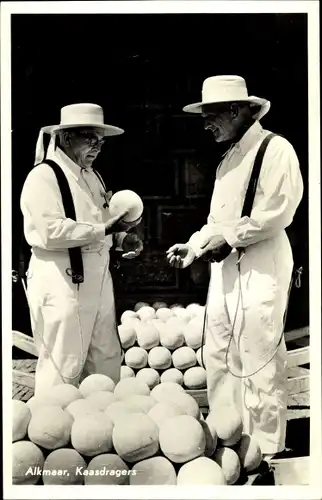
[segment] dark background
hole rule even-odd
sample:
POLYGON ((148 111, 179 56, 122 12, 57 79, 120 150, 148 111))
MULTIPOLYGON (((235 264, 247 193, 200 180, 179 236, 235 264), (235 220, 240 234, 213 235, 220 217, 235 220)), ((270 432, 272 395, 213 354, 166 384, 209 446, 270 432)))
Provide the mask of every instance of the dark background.
MULTIPOLYGON (((193 301, 205 302, 208 283, 208 269, 204 263, 198 261, 188 270, 178 271, 168 267, 165 258, 165 250, 176 242, 183 242, 204 223, 208 213, 216 166, 223 151, 204 130, 200 117, 183 113, 182 106, 200 100, 202 83, 206 77, 218 74, 235 74, 243 76, 247 82, 249 94, 267 98, 272 102, 271 110, 262 121, 263 127, 285 136, 293 145, 299 157, 305 188, 304 196, 293 223, 288 232, 291 239, 296 265, 303 266, 302 287, 292 291, 286 330, 309 325, 308 251, 308 124, 307 19, 305 14, 238 14, 74 15, 12 15, 12 133, 13 267, 28 263, 29 251, 20 258, 22 226, 19 199, 23 183, 33 164, 36 140, 41 126, 59 123, 61 106, 78 102, 94 102, 104 107, 106 122, 124 128, 125 135, 109 139, 96 163, 110 190, 133 189, 141 195, 145 204, 144 220, 139 230, 145 241, 145 252, 135 261, 121 261, 119 255, 112 254, 111 269, 114 279, 118 314, 141 300, 153 303, 156 299, 186 304, 193 301)), ((21 284, 13 284, 13 328, 30 334, 28 311, 21 284)))

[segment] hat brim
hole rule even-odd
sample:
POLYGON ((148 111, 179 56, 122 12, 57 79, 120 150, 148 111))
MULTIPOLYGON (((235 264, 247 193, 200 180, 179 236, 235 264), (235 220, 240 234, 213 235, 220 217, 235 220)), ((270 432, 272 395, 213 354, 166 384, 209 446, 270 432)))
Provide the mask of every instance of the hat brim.
POLYGON ((268 100, 254 96, 249 97, 240 101, 236 100, 226 101, 207 101, 195 103, 185 106, 183 109, 184 112, 199 114, 202 114, 203 110, 203 106, 210 104, 214 104, 226 102, 249 102, 251 106, 260 107, 260 110, 253 114, 253 118, 259 120, 269 111, 271 104, 268 100))
POLYGON ((113 125, 101 124, 84 124, 75 123, 77 124, 59 125, 54 125, 43 127, 42 130, 46 133, 51 134, 57 131, 65 129, 90 127, 97 128, 103 130, 104 134, 104 136, 115 136, 120 135, 124 133, 124 130, 118 127, 112 126, 113 125))

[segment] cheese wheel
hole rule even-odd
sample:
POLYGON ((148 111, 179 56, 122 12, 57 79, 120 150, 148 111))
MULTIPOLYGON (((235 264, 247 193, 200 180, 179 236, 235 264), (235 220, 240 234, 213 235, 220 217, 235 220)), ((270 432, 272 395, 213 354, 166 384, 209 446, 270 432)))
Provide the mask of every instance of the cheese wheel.
POLYGON ((156 312, 156 317, 161 320, 165 322, 170 318, 174 316, 174 314, 171 309, 164 307, 163 308, 159 308, 156 312))
POLYGON ((193 390, 202 389, 206 388, 207 384, 206 371, 204 368, 195 366, 186 370, 184 374, 184 385, 189 389, 193 390))
POLYGON ((158 370, 162 369, 166 369, 170 367, 172 362, 171 353, 168 349, 162 346, 157 346, 150 350, 148 357, 148 363, 150 367, 155 369, 158 370))
POLYGON ((206 422, 208 423, 209 427, 215 430, 223 445, 224 446, 233 446, 238 443, 242 435, 243 424, 241 416, 235 407, 231 406, 227 406, 223 405, 225 406, 219 407, 215 411, 211 410, 206 418, 206 422), (229 415, 229 418, 226 416, 229 415))
POLYGON ((129 485, 130 471, 129 467, 120 457, 115 454, 110 454, 102 454, 93 458, 89 463, 87 468, 84 472, 84 479, 85 485, 91 486, 94 485, 129 485))
POLYGON ((68 448, 63 448, 61 449, 55 450, 48 455, 45 461, 43 469, 42 477, 44 485, 84 485, 84 480, 82 471, 86 469, 87 465, 83 457, 75 450, 68 448))
POLYGON ((212 457, 212 456, 216 449, 218 441, 218 438, 216 432, 212 429, 210 429, 206 421, 201 417, 200 422, 204 431, 206 440, 205 455, 207 457, 212 457))
POLYGON ((160 342, 162 346, 170 350, 174 350, 182 346, 185 342, 184 337, 182 330, 172 325, 163 324, 159 326, 160 336, 160 342))
POLYGON ((165 399, 170 393, 170 398, 172 394, 185 393, 184 389, 178 383, 170 382, 163 382, 155 387, 151 392, 151 396, 157 401, 161 401, 165 399))
POLYGON ((134 191, 130 190, 122 190, 113 194, 109 202, 109 212, 111 217, 115 217, 127 209, 128 212, 123 219, 126 222, 132 222, 140 218, 143 212, 143 202, 141 198, 134 191))
POLYGON ((115 397, 119 400, 122 400, 134 394, 150 395, 150 390, 147 384, 135 378, 127 378, 121 380, 116 386, 114 392, 115 397))
POLYGON ((113 422, 108 417, 106 413, 97 412, 90 415, 82 415, 76 417, 71 430, 71 441, 73 448, 81 454, 89 457, 98 455, 102 453, 105 453, 111 450, 113 446, 112 440, 113 422))
POLYGON ((160 447, 164 455, 173 462, 178 463, 183 463, 191 460, 203 454, 205 450, 206 441, 203 429, 200 423, 192 417, 187 415, 181 415, 167 419, 160 427, 159 436, 160 447))
POLYGON ((17 441, 12 444, 12 481, 13 485, 20 485, 24 484, 29 485, 36 485, 40 479, 44 463, 44 457, 43 453, 39 447, 30 441, 17 441), (34 471, 31 473, 27 471, 34 471))
POLYGON ((120 457, 127 462, 134 463, 154 455, 159 449, 158 433, 158 428, 154 421, 151 418, 144 414, 131 414, 128 418, 124 418, 117 422, 115 424, 113 431, 113 442, 115 450, 120 457))
POLYGON ((31 412, 29 408, 24 401, 16 400, 12 400, 12 442, 18 441, 23 439, 26 437, 27 433, 28 426, 31 419, 31 412))
MULTIPOLYGON (((75 419, 77 416, 82 415, 86 415, 95 413, 99 411, 95 405, 87 398, 86 399, 82 399, 76 400, 71 403, 67 406, 65 410, 75 419)), ((107 392, 106 392, 106 394, 112 394, 107 392)))
POLYGON ((79 387, 81 394, 85 397, 94 392, 103 391, 113 392, 115 387, 115 382, 109 377, 105 375, 101 374, 91 374, 84 379, 81 383, 79 387))
POLYGON ((204 324, 203 317, 199 316, 192 319, 187 325, 184 331, 185 341, 187 346, 192 348, 196 350, 201 347, 204 339, 204 324))
POLYGON ((127 310, 123 312, 120 319, 121 323, 125 323, 123 322, 127 319, 134 318, 138 318, 138 316, 136 312, 131 310, 127 310))
POLYGON ((160 376, 156 369, 150 368, 144 368, 140 370, 139 370, 136 375, 137 380, 139 380, 147 384, 151 390, 157 385, 160 383, 160 376))
POLYGON ((139 369, 143 368, 147 365, 148 359, 148 354, 146 350, 140 347, 138 347, 134 346, 127 350, 125 354, 125 362, 128 367, 135 369, 139 369))
POLYGON ((125 319, 125 323, 124 323, 119 326, 118 327, 118 331, 121 343, 123 349, 128 349, 134 345, 136 341, 137 337, 136 330, 132 326, 131 327, 125 319))
POLYGON ((213 456, 213 458, 223 471, 226 481, 228 485, 232 485, 236 483, 240 476, 241 470, 241 466, 239 458, 236 452, 230 448, 226 447, 218 448, 213 456))
POLYGON ((70 384, 60 384, 51 388, 50 393, 50 397, 57 401, 57 402, 64 410, 69 404, 75 400, 83 398, 83 396, 79 389, 74 386, 70 384))
POLYGON ((94 407, 96 411, 105 411, 106 409, 109 405, 117 400, 115 396, 112 392, 104 391, 98 391, 98 392, 90 394, 86 399, 88 400, 90 404, 94 407))
POLYGON ((68 412, 57 406, 47 406, 42 408, 38 408, 32 415, 28 428, 28 437, 33 443, 45 449, 52 450, 66 446, 70 440, 71 430, 73 422, 73 417, 68 412))
POLYGON ((110 404, 105 411, 105 413, 107 416, 114 424, 119 421, 123 418, 129 418, 129 415, 134 414, 140 413, 140 409, 136 406, 126 401, 121 401, 121 400, 110 404))
POLYGON ((134 394, 125 399, 126 402, 138 408, 139 412, 147 414, 156 403, 156 399, 155 401, 151 396, 142 395, 138 394, 134 394))
POLYGON ((143 307, 149 307, 149 304, 145 302, 139 302, 137 303, 136 303, 134 307, 134 311, 137 312, 143 307))
POLYGON ((136 473, 130 476, 130 485, 176 485, 177 480, 176 473, 175 469, 171 462, 164 457, 160 456, 157 456, 138 462, 133 466, 132 470, 136 473))
POLYGON ((206 345, 202 345, 196 352, 196 356, 197 362, 201 367, 206 368, 206 345))
POLYGON ((149 350, 159 345, 160 339, 159 331, 154 325, 150 324, 144 324, 139 325, 136 327, 137 341, 139 346, 144 349, 149 350))
POLYGON ((184 370, 192 367, 196 365, 196 355, 195 351, 191 348, 187 346, 184 346, 179 348, 172 353, 172 360, 174 367, 180 370, 184 370))
POLYGON ((121 369, 120 377, 121 379, 135 377, 135 373, 133 369, 130 367, 122 364, 121 369))
POLYGON ((242 466, 247 473, 250 473, 258 468, 262 460, 262 455, 260 447, 258 443, 254 437, 246 434, 243 434, 236 448, 236 451, 239 458, 242 466))
POLYGON ((152 307, 157 311, 159 309, 163 308, 167 308, 167 304, 165 302, 161 301, 157 301, 153 303, 152 307))
POLYGON ((199 457, 183 465, 180 469, 178 474, 177 481, 178 486, 195 485, 226 485, 227 483, 223 472, 219 465, 214 461, 206 457, 199 457))
POLYGON ((179 370, 176 368, 171 368, 167 370, 166 370, 162 373, 160 379, 162 384, 163 383, 168 382, 172 382, 181 385, 183 385, 184 377, 183 373, 179 370))
POLYGON ((137 312, 138 316, 141 320, 142 321, 147 321, 145 320, 156 318, 156 314, 154 309, 150 306, 142 306, 137 312))
POLYGON ((42 408, 46 406, 56 406, 60 408, 61 408, 61 405, 56 399, 52 398, 49 394, 47 395, 42 395, 32 396, 26 403, 26 404, 30 410, 31 414, 33 414, 37 409, 42 408))
POLYGON ((170 418, 181 415, 185 414, 184 410, 180 407, 171 402, 158 402, 149 410, 148 415, 157 425, 160 428, 164 422, 170 418))

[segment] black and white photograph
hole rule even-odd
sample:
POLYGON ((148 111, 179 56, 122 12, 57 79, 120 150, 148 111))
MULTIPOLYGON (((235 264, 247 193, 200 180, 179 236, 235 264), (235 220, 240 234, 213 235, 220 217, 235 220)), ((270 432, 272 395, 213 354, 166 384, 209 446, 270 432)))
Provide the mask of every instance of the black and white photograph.
POLYGON ((321 303, 319 1, 157 1, 108 2, 1 2, 1 172, 3 395, 4 499, 128 498, 149 499, 251 498, 320 499, 322 494, 321 461, 321 303))

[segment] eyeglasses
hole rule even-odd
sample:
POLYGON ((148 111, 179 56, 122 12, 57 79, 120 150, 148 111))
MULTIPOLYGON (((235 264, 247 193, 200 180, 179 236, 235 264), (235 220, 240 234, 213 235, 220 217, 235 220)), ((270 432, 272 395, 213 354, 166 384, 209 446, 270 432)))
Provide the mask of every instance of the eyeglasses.
POLYGON ((91 146, 98 144, 99 146, 103 146, 105 142, 105 138, 99 139, 94 133, 85 131, 77 131, 76 135, 82 138, 83 142, 88 145, 93 145, 91 146))

